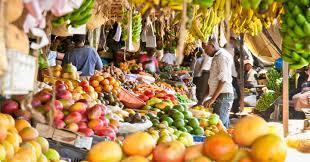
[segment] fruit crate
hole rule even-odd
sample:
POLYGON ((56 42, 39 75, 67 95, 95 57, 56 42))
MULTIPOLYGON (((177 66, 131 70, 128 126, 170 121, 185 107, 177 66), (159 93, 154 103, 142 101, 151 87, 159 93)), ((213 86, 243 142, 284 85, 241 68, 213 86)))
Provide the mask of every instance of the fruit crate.
POLYGON ((86 149, 82 149, 74 147, 74 146, 62 143, 49 139, 48 140, 51 149, 52 148, 56 150, 57 150, 61 157, 66 159, 70 159, 71 162, 78 162, 82 161, 86 159, 87 151, 86 149))

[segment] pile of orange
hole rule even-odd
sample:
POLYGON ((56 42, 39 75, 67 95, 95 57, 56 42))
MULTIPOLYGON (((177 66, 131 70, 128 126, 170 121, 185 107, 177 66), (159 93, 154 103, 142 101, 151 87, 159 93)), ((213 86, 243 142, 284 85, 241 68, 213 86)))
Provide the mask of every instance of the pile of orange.
POLYGON ((100 75, 95 75, 90 78, 90 85, 94 88, 97 93, 101 93, 103 92, 110 93, 110 92, 114 94, 114 95, 118 95, 121 89, 121 83, 113 77, 110 76, 105 78, 104 76, 100 75))

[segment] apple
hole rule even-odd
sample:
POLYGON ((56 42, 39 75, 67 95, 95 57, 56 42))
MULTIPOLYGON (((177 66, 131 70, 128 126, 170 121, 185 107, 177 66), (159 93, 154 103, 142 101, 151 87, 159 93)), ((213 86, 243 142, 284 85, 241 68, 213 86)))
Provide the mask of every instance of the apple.
POLYGON ((72 112, 67 116, 66 116, 64 121, 65 121, 66 124, 75 123, 77 123, 81 121, 82 117, 82 115, 80 113, 76 112, 72 112))
POLYGON ((58 86, 57 84, 55 88, 57 92, 59 92, 67 90, 67 88, 65 84, 59 84, 58 86))
POLYGON ((156 162, 183 162, 184 160, 185 146, 181 143, 177 141, 171 141, 173 142, 169 142, 161 143, 158 145, 156 147, 153 151, 153 161, 156 162))
POLYGON ((60 91, 56 93, 56 98, 59 99, 64 99, 69 100, 73 98, 72 93, 70 91, 66 90, 62 91, 60 91))
POLYGON ((74 104, 74 100, 72 99, 67 100, 65 99, 59 99, 59 100, 62 104, 64 109, 68 109, 70 106, 74 104))
POLYGON ((88 122, 88 114, 86 112, 82 114, 82 118, 81 121, 84 122, 88 122))
POLYGON ((69 109, 70 112, 77 112, 81 113, 81 114, 85 112, 87 108, 87 105, 85 103, 81 102, 77 102, 73 104, 69 109))
POLYGON ((103 121, 103 125, 105 126, 109 126, 110 122, 108 119, 102 116, 101 117, 100 119, 103 121))
POLYGON ((89 101, 85 99, 81 99, 76 102, 81 102, 87 105, 88 108, 89 106, 89 101))
POLYGON ((103 128, 97 131, 95 131, 95 134, 99 136, 104 136, 110 138, 110 140, 115 140, 116 136, 116 134, 114 130, 112 128, 108 127, 103 127, 103 128))
POLYGON ((54 120, 54 127, 58 129, 63 129, 66 125, 64 121, 60 120, 54 120))
POLYGON ((102 120, 98 119, 93 119, 88 122, 88 127, 94 130, 95 131, 101 130, 103 126, 103 124, 104 124, 102 120))
MULTIPOLYGON (((54 106, 55 110, 61 110, 59 111, 63 110, 63 106, 61 102, 59 100, 55 100, 54 102, 54 106)), ((52 110, 53 106, 53 104, 51 100, 49 103, 48 101, 48 103, 44 105, 44 109, 45 111, 49 111, 52 110)))
POLYGON ((79 86, 84 87, 85 87, 89 86, 89 82, 86 80, 82 80, 79 84, 79 86))
POLYGON ((55 110, 54 115, 54 120, 62 120, 64 117, 64 113, 63 112, 59 110, 55 110))
POLYGON ((148 101, 149 99, 150 98, 146 95, 143 95, 143 94, 138 97, 138 98, 142 100, 143 101, 148 101))
POLYGON ((67 129, 73 132, 77 132, 79 129, 78 125, 76 124, 78 123, 71 123, 67 125, 66 128, 67 129))
POLYGON ((86 123, 87 122, 82 122, 81 120, 78 124, 79 128, 79 130, 82 129, 87 128, 88 127, 86 123))
POLYGON ((102 113, 102 105, 98 104, 95 105, 89 109, 88 114, 88 118, 91 119, 99 119, 102 113))
POLYGON ((31 102, 32 107, 37 107, 42 105, 42 104, 39 98, 36 97, 35 96, 31 102))
POLYGON ((12 114, 18 110, 19 110, 19 105, 16 101, 12 100, 9 99, 9 100, 2 101, 4 102, 1 104, 1 112, 12 115, 12 114))
POLYGON ((92 129, 88 128, 82 128, 84 129, 79 129, 79 132, 86 136, 86 137, 90 137, 90 136, 94 135, 94 131, 92 129))
POLYGON ((52 94, 47 90, 43 90, 41 91, 34 96, 34 98, 38 98, 41 102, 42 104, 47 102, 51 100, 52 98, 52 94))
POLYGON ((144 96, 145 95, 150 98, 154 97, 155 95, 155 93, 153 91, 147 90, 144 92, 144 96))

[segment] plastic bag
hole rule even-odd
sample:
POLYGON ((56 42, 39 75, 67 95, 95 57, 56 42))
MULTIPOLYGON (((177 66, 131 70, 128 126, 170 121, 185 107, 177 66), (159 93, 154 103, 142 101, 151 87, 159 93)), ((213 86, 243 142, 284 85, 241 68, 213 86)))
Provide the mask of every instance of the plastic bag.
POLYGON ((256 106, 256 102, 257 98, 256 100, 256 95, 249 95, 251 96, 246 96, 244 99, 245 106, 255 107, 256 106))
POLYGON ((117 133, 123 134, 127 134, 136 132, 141 131, 143 131, 151 127, 152 127, 152 122, 148 120, 144 123, 137 123, 133 124, 125 122, 124 123, 120 123, 119 132, 117 133))

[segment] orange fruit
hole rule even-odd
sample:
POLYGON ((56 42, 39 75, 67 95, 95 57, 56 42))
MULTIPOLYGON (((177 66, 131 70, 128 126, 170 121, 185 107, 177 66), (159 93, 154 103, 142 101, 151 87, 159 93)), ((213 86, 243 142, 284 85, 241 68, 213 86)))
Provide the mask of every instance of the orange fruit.
POLYGON ((101 86, 97 86, 96 88, 95 86, 95 91, 99 93, 102 92, 102 87, 101 86))
POLYGON ((104 141, 106 142, 101 142, 94 145, 88 153, 87 156, 87 161, 90 162, 117 162, 121 161, 123 155, 122 150, 119 144, 115 142, 111 141, 104 141))
POLYGON ((124 140, 123 143, 123 150, 127 155, 132 156, 136 155, 146 157, 151 154, 153 150, 155 147, 155 142, 151 135, 145 132, 139 132, 128 135, 124 140))
POLYGON ((234 141, 239 145, 244 146, 250 146, 254 141, 256 139, 259 137, 269 133, 269 128, 267 122, 262 118, 258 116, 252 115, 251 116, 247 116, 239 120, 234 127, 233 136, 234 141))
POLYGON ((93 87, 98 87, 100 85, 98 80, 93 80, 92 79, 91 84, 93 87))
POLYGON ((203 146, 203 153, 208 157, 216 161, 229 161, 234 157, 238 150, 238 146, 237 146, 229 135, 223 132, 221 132, 219 133, 207 138, 204 143, 203 146))
POLYGON ((38 131, 34 128, 30 127, 27 127, 23 129, 19 132, 19 134, 22 139, 22 141, 26 141, 35 140, 39 135, 38 131))
POLYGON ((199 145, 195 145, 187 147, 185 151, 185 156, 184 160, 186 161, 189 161, 197 158, 204 155, 202 154, 203 144, 197 144, 199 145))
POLYGON ((4 140, 5 140, 6 137, 8 132, 6 127, 2 125, 0 125, 0 142, 4 140))
POLYGON ((107 79, 105 79, 101 81, 100 84, 100 85, 104 86, 105 85, 109 85, 109 80, 107 79))
POLYGON ((27 127, 31 127, 30 123, 27 121, 23 119, 17 119, 15 123, 15 127, 19 133, 22 129, 23 129, 27 127))
POLYGON ((131 156, 127 158, 122 160, 121 162, 149 162, 149 160, 144 157, 140 156, 131 156))
POLYGON ((255 140, 251 147, 251 151, 250 154, 253 160, 253 161, 262 162, 284 162, 286 158, 286 145, 283 140, 279 137, 275 135, 271 134, 266 135, 262 136, 255 140))
POLYGON ((103 88, 104 91, 107 92, 111 92, 113 90, 113 86, 109 85, 104 85, 103 88))

